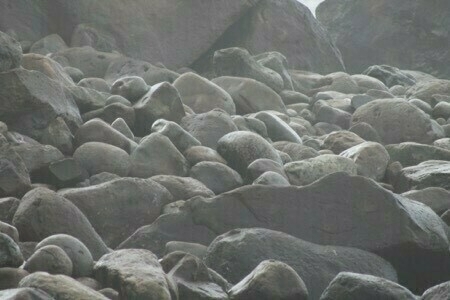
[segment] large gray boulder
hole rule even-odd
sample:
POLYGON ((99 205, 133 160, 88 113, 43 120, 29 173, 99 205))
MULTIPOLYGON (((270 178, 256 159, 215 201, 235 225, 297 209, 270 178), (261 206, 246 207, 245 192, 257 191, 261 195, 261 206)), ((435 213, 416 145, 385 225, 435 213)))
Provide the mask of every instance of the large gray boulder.
POLYGON ((414 189, 424 189, 430 187, 440 187, 446 189, 450 189, 450 162, 441 160, 428 160, 417 165, 408 167, 401 170, 398 181, 395 185, 396 191, 403 192, 414 189))
POLYGON ((9 145, 4 145, 0 147, 0 156, 1 166, 0 175, 0 197, 13 196, 21 196, 30 189, 31 182, 29 172, 25 163, 21 157, 9 145))
POLYGON ((92 225, 108 246, 114 247, 124 240, 140 227, 152 223, 160 214, 163 206, 171 202, 173 197, 170 194, 163 186, 149 179, 123 178, 84 188, 69 189, 61 191, 60 195, 69 200, 79 208, 86 216, 90 221, 92 225))
MULTIPOLYGON (((206 60, 217 50, 229 47, 241 47, 246 49, 254 55, 269 51, 277 51, 286 56, 291 68, 312 71, 320 73, 328 73, 339 70, 343 70, 343 65, 340 53, 327 33, 306 6, 295 0, 280 1, 276 0, 261 0, 254 8, 249 11, 245 18, 242 18, 226 31, 206 55, 206 60)), ((204 61, 200 60, 194 67, 201 65, 204 61)))
POLYGON ((269 259, 273 259, 284 263, 292 267, 303 280, 306 285, 311 299, 318 299, 322 292, 338 273, 344 270, 375 275, 397 281, 396 273, 394 269, 388 262, 374 254, 354 248, 331 246, 324 246, 310 243, 281 232, 258 228, 250 229, 236 229, 217 237, 209 246, 205 261, 208 266, 223 276, 232 283, 236 283, 241 280, 262 262, 269 259))
POLYGON ((0 31, 0 72, 4 72, 12 69, 20 67, 22 58, 22 49, 20 43, 10 36, 5 33, 0 31))
POLYGON ((16 69, 6 72, 0 73, 0 80, 1 84, 0 93, 0 119, 8 125, 10 130, 14 130, 36 139, 38 141, 43 131, 56 117, 61 116, 69 127, 73 130, 81 124, 81 117, 77 106, 72 98, 62 85, 52 80, 42 73, 35 71, 30 71, 23 69, 16 69))
POLYGON ((448 47, 450 24, 447 13, 450 8, 450 3, 445 0, 438 0, 431 5, 428 0, 420 0, 413 3, 406 1, 385 1, 381 2, 368 0, 328 0, 321 3, 316 10, 317 18, 325 27, 336 42, 337 46, 341 52, 348 71, 354 73, 361 72, 371 65, 382 63, 406 69, 419 70, 440 77, 450 77, 450 71, 448 67, 450 61, 450 51, 448 47))
POLYGON ((151 251, 140 249, 124 249, 115 251, 102 257, 95 265, 94 270, 95 278, 104 286, 113 288, 117 290, 121 299, 152 300, 173 300, 178 299, 178 291, 176 286, 170 277, 165 274, 156 256, 151 251))
POLYGON ((18 230, 22 241, 34 241, 38 242, 49 236, 62 233, 70 235, 77 238, 86 245, 96 260, 109 251, 103 241, 94 229, 89 221, 81 211, 71 202, 52 191, 44 188, 36 188, 25 195, 22 199, 13 219, 13 224, 18 230))
POLYGON ((336 173, 327 176, 308 186, 300 187, 246 186, 210 199, 191 199, 187 204, 190 208, 196 224, 205 226, 218 234, 237 228, 247 228, 260 227, 280 231, 308 241, 324 245, 336 245, 354 247, 376 253, 390 261, 399 273, 400 282, 412 290, 420 290, 449 277, 448 268, 449 260, 447 228, 440 218, 427 206, 410 200, 384 189, 372 180, 358 176, 350 176, 344 173, 336 173))

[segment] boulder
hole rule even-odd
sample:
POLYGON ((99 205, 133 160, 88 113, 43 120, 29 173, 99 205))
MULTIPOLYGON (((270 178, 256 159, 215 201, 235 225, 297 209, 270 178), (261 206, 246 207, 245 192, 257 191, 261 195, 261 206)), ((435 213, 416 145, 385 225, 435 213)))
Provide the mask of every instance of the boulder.
POLYGON ((235 104, 237 114, 242 115, 250 113, 254 113, 265 110, 271 110, 286 113, 286 109, 281 97, 266 85, 253 79, 238 77, 225 76, 213 79, 212 82, 216 84, 227 92, 232 98, 235 104))
POLYGON ((3 290, 13 289, 17 288, 20 281, 29 274, 28 272, 20 268, 0 268, 0 278, 2 278, 2 281, 0 283, 0 298, 1 300, 4 295, 5 294, 1 295, 3 290))
POLYGON ((39 40, 35 42, 34 42, 29 51, 31 53, 35 53, 43 55, 45 55, 67 49, 67 46, 63 39, 57 34, 53 34, 46 36, 39 40))
POLYGON ((13 219, 13 224, 18 230, 22 241, 39 241, 52 235, 62 233, 71 235, 79 239, 85 244, 96 259, 109 251, 103 241, 94 229, 89 221, 81 211, 72 203, 54 192, 44 188, 36 188, 26 194, 22 199, 13 219))
POLYGON ((45 292, 39 289, 31 288, 16 288, 12 289, 0 290, 0 298, 9 299, 40 300, 50 300, 55 299, 45 292))
POLYGON ((115 251, 102 257, 95 265, 94 270, 95 278, 106 287, 114 288, 118 291, 120 299, 130 299, 167 300, 178 299, 178 290, 170 277, 165 274, 156 256, 151 251, 140 249, 125 249, 115 251))
POLYGON ((221 163, 226 165, 227 163, 218 153, 217 151, 205 146, 194 146, 187 149, 184 153, 184 154, 191 166, 195 166, 197 163, 205 161, 221 163))
POLYGON ((222 137, 218 142, 217 151, 228 163, 231 167, 240 173, 244 178, 248 166, 257 159, 264 158, 274 160, 275 162, 282 163, 281 158, 272 145, 260 136, 252 132, 240 131, 232 132, 222 137))
POLYGON ((37 272, 27 276, 19 282, 19 287, 24 288, 26 287, 39 289, 47 293, 55 299, 74 300, 107 300, 107 298, 94 290, 87 287, 74 279, 64 275, 53 275, 43 272, 37 272))
POLYGON ((324 154, 316 157, 299 161, 290 162, 285 165, 284 170, 291 184, 300 186, 307 185, 327 175, 339 172, 344 172, 350 175, 357 175, 357 164, 349 158, 332 154, 324 154))
POLYGON ((108 246, 114 247, 131 235, 136 230, 140 227, 152 223, 160 214, 163 206, 171 202, 173 197, 170 194, 163 186, 149 179, 123 178, 84 188, 67 189, 60 192, 60 196, 69 200, 84 213, 91 223, 94 228, 103 239, 108 246))
POLYGON ((113 83, 111 87, 111 93, 115 95, 119 95, 123 97, 133 103, 138 100, 147 93, 150 88, 142 78, 138 76, 127 76, 120 78, 113 83))
POLYGON ((93 89, 99 92, 104 93, 111 93, 111 87, 103 78, 89 77, 90 78, 85 78, 80 81, 79 81, 77 85, 86 88, 93 89))
POLYGON ((296 272, 296 271, 286 264, 275 260, 267 260, 262 262, 248 275, 241 281, 231 288, 229 292, 231 299, 238 300, 254 300, 258 299, 265 300, 273 299, 274 300, 289 299, 308 300, 308 291, 305 284, 296 272))
POLYGON ((59 117, 53 120, 43 132, 41 137, 40 142, 45 145, 50 145, 55 147, 59 150, 66 155, 71 155, 73 152, 73 139, 74 137, 72 133, 63 118, 59 117))
POLYGON ((22 67, 28 70, 32 71, 32 70, 41 72, 50 78, 56 81, 65 86, 74 86, 74 82, 64 69, 59 63, 48 57, 38 54, 24 54, 22 61, 22 67))
POLYGON ((91 253, 87 247, 78 239, 72 236, 65 234, 56 234, 45 238, 36 245, 35 249, 37 251, 42 248, 50 246, 55 246, 63 250, 70 260, 72 265, 72 273, 71 275, 75 278, 89 276, 91 277, 94 263, 91 253))
POLYGON ((333 153, 338 154, 352 147, 356 146, 365 142, 361 137, 354 133, 349 131, 337 131, 331 133, 326 136, 324 140, 321 148, 331 150, 333 153))
POLYGON ((0 197, 13 196, 21 196, 30 189, 31 182, 29 173, 27 168, 24 162, 20 156, 8 145, 0 146, 0 160, 1 164, 0 173, 0 197))
POLYGON ((159 175, 149 178, 158 183, 166 188, 172 195, 174 201, 181 200, 186 200, 196 196, 211 197, 215 195, 213 191, 208 188, 208 187, 198 180, 188 177, 181 177, 170 175, 159 175))
POLYGON ((366 299, 368 300, 375 299, 397 300, 395 299, 414 300, 418 298, 404 287, 403 287, 396 283, 386 279, 370 275, 366 275, 347 272, 342 272, 337 275, 325 290, 319 300, 331 300, 366 299))
MULTIPOLYGON (((368 252, 353 248, 319 245, 307 242, 284 233, 260 228, 235 229, 216 238, 209 246, 205 261, 208 266, 218 272, 231 282, 236 283, 238 287, 249 279, 243 278, 264 261, 270 259, 276 260, 292 267, 304 282, 311 299, 318 299, 322 292, 338 273, 344 270, 369 274, 389 279, 395 281, 397 277, 394 268, 386 261, 378 256, 368 252), (315 273, 314 270, 321 270, 315 273)), ((236 286, 231 289, 231 295, 236 292, 236 286)), ((299 285, 297 277, 297 285, 289 285, 289 289, 299 285)), ((284 278, 283 283, 288 282, 288 278, 284 278)), ((277 283, 275 279, 270 284, 277 283)), ((257 280, 257 275, 252 279, 257 280)))
POLYGON ((423 300, 444 300, 449 297, 448 296, 450 292, 450 282, 445 282, 433 287, 432 287, 425 291, 420 299, 423 300))
POLYGON ((72 130, 78 127, 81 123, 81 119, 78 108, 74 101, 66 91, 63 86, 52 80, 42 73, 35 71, 30 71, 23 69, 16 69, 6 72, 0 73, 0 82, 2 82, 0 90, 0 116, 1 120, 8 124, 9 129, 13 130, 39 140, 43 130, 57 117, 61 116, 72 130))
POLYGON ((384 144, 392 144, 406 142, 414 142, 426 144, 432 143, 438 137, 432 127, 432 123, 429 117, 419 109, 402 99, 382 99, 372 101, 358 108, 353 115, 352 120, 352 125, 362 122, 368 123, 376 130, 384 144))
POLYGON ((0 72, 4 72, 16 68, 20 67, 22 58, 22 48, 19 42, 12 37, 3 32, 0 31, 0 43, 1 47, 0 54, 1 59, 0 60, 0 72))
POLYGON ((383 188, 372 180, 359 176, 350 176, 344 173, 335 173, 304 187, 282 187, 255 185, 243 187, 210 199, 192 199, 186 203, 190 209, 196 224, 206 227, 219 235, 235 228, 249 228, 260 227, 280 231, 311 242, 323 245, 335 245, 353 247, 376 253, 391 262, 399 274, 400 283, 413 291, 418 291, 440 282, 448 278, 448 243, 446 224, 427 206, 395 194, 383 188))
POLYGON ((23 256, 19 247, 13 239, 6 234, 0 232, 0 268, 11 267, 17 267, 21 266, 24 260, 23 256))
POLYGON ((450 189, 450 161, 428 160, 417 165, 408 167, 402 169, 399 178, 399 182, 396 183, 395 187, 397 192, 405 192, 414 189, 423 189, 429 187, 438 187, 446 189, 450 189))
POLYGON ((220 87, 206 79, 194 73, 190 72, 182 75, 176 80, 173 85, 179 92, 183 103, 191 108, 196 113, 204 113, 217 108, 221 109, 231 115, 236 114, 236 108, 232 98, 227 92, 220 87))
POLYGON ((302 140, 298 134, 285 122, 280 118, 274 114, 267 112, 259 112, 254 115, 254 119, 255 118, 263 122, 266 126, 268 135, 271 140, 275 142, 278 141, 286 141, 301 144, 302 140))
POLYGON ((11 224, 14 215, 20 203, 19 199, 11 197, 7 197, 5 198, 0 198, 0 221, 6 223, 11 224))
POLYGON ((136 114, 134 109, 127 104, 121 103, 116 102, 116 103, 107 104, 103 107, 86 113, 82 115, 83 120, 86 121, 96 118, 99 118, 110 124, 119 118, 122 118, 130 128, 134 128, 136 121, 136 114))
POLYGON ((413 166, 428 160, 439 160, 450 161, 450 150, 443 149, 439 147, 428 145, 421 144, 413 142, 403 142, 405 143, 387 145, 386 148, 390 156, 392 161, 398 161, 405 167, 413 166))
POLYGON ((403 193, 402 192, 402 196, 422 203, 430 207, 436 214, 441 216, 445 212, 450 209, 450 191, 443 189, 445 188, 434 187, 425 188, 420 190, 413 190, 403 193))
POLYGON ((369 0, 359 1, 350 1, 341 0, 321 2, 316 11, 317 18, 325 27, 336 42, 344 60, 348 71, 354 73, 362 72, 367 66, 382 62, 386 64, 410 70, 419 70, 440 77, 449 77, 448 62, 448 47, 444 46, 448 43, 449 22, 447 22, 445 13, 450 7, 448 1, 440 0, 430 7, 428 1, 424 0, 418 1, 414 4, 389 1, 378 3, 369 0), (403 49, 408 49, 407 54, 403 49))
POLYGON ((51 245, 47 245, 49 246, 44 246, 35 251, 32 256, 28 259, 23 268, 29 272, 32 273, 40 271, 45 272, 52 274, 60 274, 65 275, 70 277, 72 275, 73 267, 70 257, 66 254, 64 250, 57 246, 51 245))
POLYGON ((288 180, 283 176, 278 173, 272 171, 269 171, 265 172, 260 176, 254 180, 252 184, 255 185, 265 185, 284 186, 289 186, 290 184, 288 180))
POLYGON ((176 147, 182 154, 187 150, 192 147, 201 145, 200 141, 199 141, 175 122, 169 121, 163 119, 159 119, 153 123, 151 130, 153 132, 157 132, 169 138, 170 140, 176 147))
POLYGON ((159 133, 152 133, 141 140, 140 144, 137 147, 131 154, 131 165, 130 176, 134 177, 147 178, 157 175, 167 175, 184 176, 187 174, 189 166, 187 161, 184 157, 172 143, 169 138, 159 133))
POLYGON ((263 174, 267 172, 274 172, 279 174, 283 177, 287 178, 283 165, 280 164, 272 160, 261 158, 263 159, 258 159, 253 162, 248 166, 247 171, 248 181, 252 181, 259 177, 263 174))
POLYGON ((373 65, 366 69, 363 73, 368 76, 378 79, 390 88, 396 86, 402 86, 407 87, 412 86, 416 83, 416 79, 411 75, 403 71, 398 68, 387 65, 373 65))
POLYGON ((222 110, 217 109, 201 114, 189 115, 183 118, 180 125, 204 146, 216 149, 218 141, 227 134, 238 130, 236 126, 229 115, 222 110))
POLYGON ((243 185, 243 181, 241 176, 237 172, 226 165, 218 162, 213 162, 203 161, 205 162, 200 162, 191 168, 189 175, 193 178, 203 183, 207 187, 215 194, 220 194, 234 189, 239 187, 243 185))
POLYGON ((152 124, 159 119, 165 119, 169 121, 173 121, 179 123, 185 115, 185 113, 180 95, 174 86, 167 82, 163 82, 156 85, 152 86, 150 90, 138 101, 133 105, 136 115, 135 133, 139 136, 144 136, 150 133, 152 124))
MULTIPOLYGON (((389 162, 391 158, 387 150, 381 144, 373 142, 363 142, 344 151, 339 155, 341 156, 352 159, 355 163, 357 167, 357 174, 369 178, 373 179, 377 181, 381 181, 384 177, 389 162)), ((392 159, 396 162, 398 160, 392 159)))
POLYGON ((206 254, 207 250, 207 246, 196 243, 192 243, 175 241, 170 241, 172 242, 168 242, 165 246, 165 253, 168 254, 179 251, 183 251, 184 252, 195 256, 201 259, 203 259, 206 254))
POLYGON ((300 144, 289 142, 277 142, 273 143, 274 148, 278 150, 286 153, 291 157, 292 161, 298 161, 306 159, 313 158, 319 156, 319 152, 316 150, 308 146, 300 144))

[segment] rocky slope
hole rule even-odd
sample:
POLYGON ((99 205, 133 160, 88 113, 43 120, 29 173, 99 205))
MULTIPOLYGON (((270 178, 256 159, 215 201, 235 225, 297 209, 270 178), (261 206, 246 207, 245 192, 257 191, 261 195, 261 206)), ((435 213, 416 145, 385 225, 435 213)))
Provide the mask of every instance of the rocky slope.
POLYGON ((325 71, 342 67, 337 50, 328 39, 326 32, 304 7, 294 1, 217 1, 204 11, 195 11, 177 1, 151 1, 162 14, 176 16, 178 8, 186 12, 186 28, 172 31, 159 23, 164 15, 148 19, 146 3, 132 0, 119 20, 142 4, 141 14, 125 25, 113 22, 108 33, 100 36, 100 25, 116 14, 117 7, 97 1, 55 2, 54 8, 23 0, 0 2, 11 14, 0 20, 19 41, 0 31, 0 299, 161 299, 285 300, 412 299, 446 299, 450 289, 450 82, 419 71, 408 71, 385 65, 374 65, 357 74, 325 71), (126 34, 128 30, 151 35, 165 30, 167 40, 145 39, 126 34), (62 14, 45 20, 38 16, 61 10, 62 14), (52 30, 64 17, 67 21, 57 35, 52 30), (97 24, 80 23, 95 17, 94 8, 98 12, 97 24), (81 44, 67 45, 67 38, 76 36, 81 44), (178 40, 185 30, 196 39, 178 40), (135 29, 136 24, 144 21, 154 25, 135 29), (207 9, 220 14, 215 21, 207 9), (304 37, 306 42, 299 46, 297 37, 304 37), (159 63, 165 57, 170 68, 159 63), (233 40, 243 43, 231 48, 233 40), (286 28, 286 37, 277 35, 286 28), (161 53, 150 50, 161 46, 161 53), (156 57, 141 57, 144 52, 156 57), (246 30, 235 32, 242 25, 246 30))

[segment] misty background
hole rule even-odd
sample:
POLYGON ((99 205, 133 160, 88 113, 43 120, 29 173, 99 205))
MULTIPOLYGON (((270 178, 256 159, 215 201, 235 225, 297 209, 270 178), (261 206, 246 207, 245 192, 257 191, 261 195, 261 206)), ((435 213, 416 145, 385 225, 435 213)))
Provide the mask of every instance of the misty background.
POLYGON ((302 3, 310 9, 314 16, 315 16, 315 11, 317 7, 320 3, 324 1, 325 0, 297 0, 302 3))

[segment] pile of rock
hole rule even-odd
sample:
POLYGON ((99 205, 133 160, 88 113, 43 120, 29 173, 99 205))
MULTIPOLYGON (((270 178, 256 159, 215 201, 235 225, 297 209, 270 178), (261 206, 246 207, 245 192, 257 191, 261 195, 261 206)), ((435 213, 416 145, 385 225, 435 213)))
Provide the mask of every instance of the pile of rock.
MULTIPOLYGON (((326 75, 290 69, 287 57, 278 52, 256 53, 237 47, 214 50, 207 68, 173 70, 113 52, 103 52, 90 47, 68 47, 58 35, 46 36, 24 51, 20 43, 0 31, 0 299, 283 299, 417 299, 439 299, 450 291, 450 245, 449 241, 450 207, 450 81, 382 65, 372 66, 361 74, 351 75, 340 71, 326 75)), ((262 9, 275 1, 262 1, 254 9, 262 9)))

